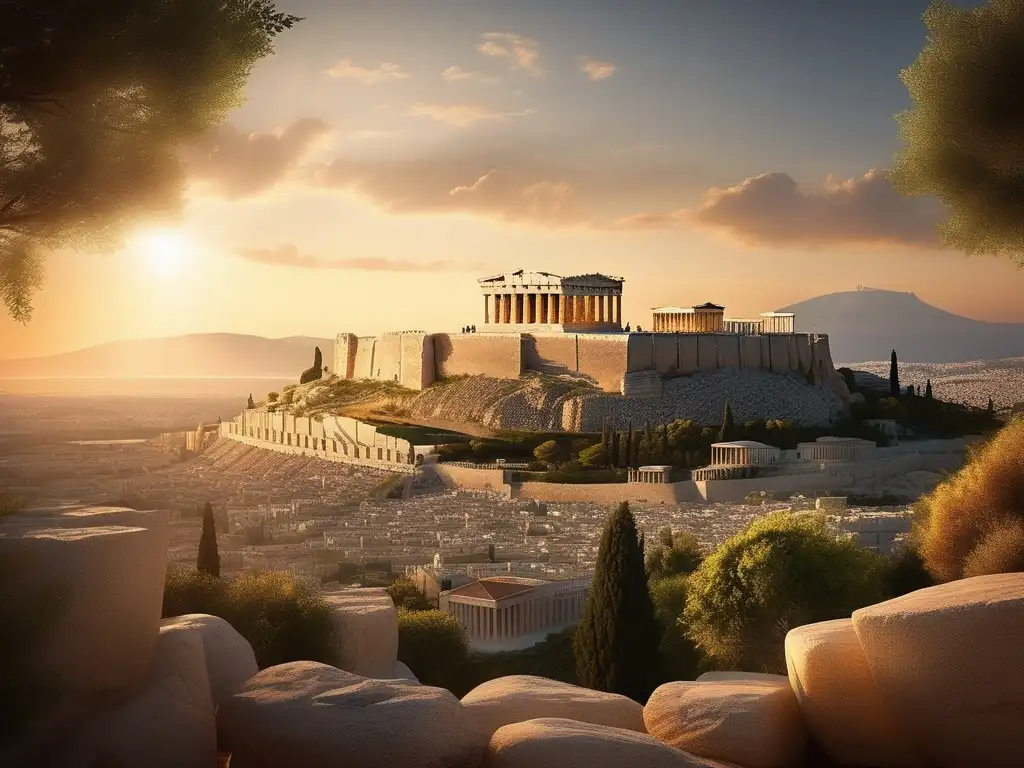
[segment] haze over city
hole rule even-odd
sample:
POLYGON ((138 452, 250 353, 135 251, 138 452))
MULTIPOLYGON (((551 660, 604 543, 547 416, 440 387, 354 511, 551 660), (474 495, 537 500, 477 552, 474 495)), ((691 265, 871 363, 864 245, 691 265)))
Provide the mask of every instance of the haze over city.
POLYGON ((933 234, 940 207, 894 194, 883 175, 898 145, 893 115, 910 105, 897 73, 913 61, 925 41, 921 2, 653 2, 436 2, 324 3, 294 0, 281 8, 309 19, 276 41, 276 53, 258 64, 247 87, 248 102, 210 135, 183 150, 191 180, 180 224, 143 224, 122 252, 101 256, 63 252, 50 258, 31 324, 0 317, 3 359, 52 354, 116 339, 208 332, 331 337, 340 328, 366 334, 410 326, 449 330, 478 319, 475 278, 519 267, 546 269, 563 275, 598 272, 626 277, 623 317, 644 324, 653 305, 715 301, 740 318, 860 284, 910 292, 949 311, 988 321, 1024 321, 1020 274, 1011 262, 942 250, 933 234))

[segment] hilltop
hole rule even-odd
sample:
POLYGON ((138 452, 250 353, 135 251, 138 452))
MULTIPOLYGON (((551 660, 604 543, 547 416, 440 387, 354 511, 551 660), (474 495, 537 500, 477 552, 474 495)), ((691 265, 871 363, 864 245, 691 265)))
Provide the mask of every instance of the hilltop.
POLYGON ((295 378, 312 363, 314 346, 320 346, 326 361, 332 360, 333 343, 330 339, 300 336, 272 339, 252 335, 213 333, 157 338, 121 340, 70 352, 43 357, 0 360, 0 378, 203 378, 212 377, 247 378, 295 378))
POLYGON ((954 314, 926 303, 912 293, 873 289, 830 293, 777 310, 794 313, 797 331, 828 334, 831 351, 837 366, 849 361, 887 360, 892 349, 896 349, 901 362, 949 363, 1017 357, 1024 356, 1024 323, 990 323, 954 314))

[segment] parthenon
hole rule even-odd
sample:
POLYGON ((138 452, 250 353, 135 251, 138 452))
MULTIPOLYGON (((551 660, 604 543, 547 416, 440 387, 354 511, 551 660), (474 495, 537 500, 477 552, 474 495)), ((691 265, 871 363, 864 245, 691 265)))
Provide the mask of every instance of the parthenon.
POLYGON ((620 331, 622 327, 621 303, 623 279, 597 274, 564 277, 544 272, 518 271, 479 279, 484 301, 484 326, 486 330, 511 330, 518 326, 554 330, 620 331))

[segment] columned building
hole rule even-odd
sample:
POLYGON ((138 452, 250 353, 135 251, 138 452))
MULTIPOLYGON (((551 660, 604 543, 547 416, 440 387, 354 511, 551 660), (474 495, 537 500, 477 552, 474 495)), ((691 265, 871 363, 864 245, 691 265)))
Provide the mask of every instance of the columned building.
POLYGON ((714 443, 711 447, 711 466, 769 466, 777 463, 781 456, 781 449, 758 442, 757 441, 740 441, 714 443))
POLYGON ((855 438, 831 437, 827 436, 812 442, 798 444, 796 450, 796 458, 803 461, 818 462, 857 461, 869 460, 874 457, 874 453, 877 446, 873 441, 855 438))
POLYGON ((544 272, 519 271, 483 278, 478 281, 483 295, 483 330, 491 331, 532 329, 558 331, 564 330, 607 331, 622 331, 622 293, 623 279, 597 274, 564 277, 544 272))
POLYGON ((757 335, 761 333, 761 319, 739 319, 725 318, 723 322, 725 332, 742 335, 757 335))
POLYGON ((671 473, 672 467, 667 465, 651 465, 628 470, 628 482, 633 483, 661 484, 671 482, 671 473))
POLYGON ((773 312, 760 313, 761 326, 760 333, 765 334, 793 334, 795 326, 795 313, 773 312))
POLYGON ((692 333, 709 333, 724 332, 724 307, 709 302, 702 305, 691 307, 659 307, 653 309, 653 332, 692 333))
POLYGON ((550 634, 577 624, 583 613, 591 586, 590 578, 551 582, 519 577, 492 577, 478 580, 439 594, 439 610, 455 616, 464 628, 471 648, 478 651, 493 652, 526 648, 544 640, 550 634))

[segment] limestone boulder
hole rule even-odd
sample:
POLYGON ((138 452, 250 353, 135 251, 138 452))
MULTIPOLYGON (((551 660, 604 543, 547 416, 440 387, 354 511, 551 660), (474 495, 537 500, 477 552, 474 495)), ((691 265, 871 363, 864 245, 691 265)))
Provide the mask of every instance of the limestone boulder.
POLYGON ((167 526, 158 524, 147 527, 119 525, 48 527, 53 518, 17 515, 0 521, 0 561, 4 566, 0 581, 0 625, 18 623, 34 634, 29 645, 32 657, 19 660, 7 659, 7 663, 26 665, 53 682, 57 692, 49 698, 47 711, 39 713, 37 726, 43 730, 63 727, 93 710, 99 702, 119 701, 137 693, 147 681, 159 633, 166 565, 167 526))
POLYGON ((335 642, 341 661, 339 666, 344 670, 361 676, 373 678, 388 678, 397 661, 398 645, 398 632, 397 615, 393 602, 384 588, 364 588, 327 593, 325 597, 332 609, 335 621, 335 642))
POLYGON ((810 734, 831 759, 843 765, 868 765, 880 768, 899 768, 925 765, 923 757, 908 745, 901 736, 895 719, 881 698, 850 618, 799 626, 788 633, 784 642, 789 679, 810 734))
POLYGON ((558 718, 543 718, 507 725, 497 730, 490 739, 482 768, 618 768, 726 768, 726 764, 701 758, 669 746, 648 735, 636 731, 558 718))
POLYGON ((400 661, 396 661, 388 678, 389 679, 405 680, 415 682, 419 682, 415 674, 411 671, 407 665, 400 661))
POLYGON ((371 680, 315 662, 294 662, 262 670, 242 687, 219 711, 221 729, 232 749, 231 768, 278 768, 287 764, 309 768, 332 768, 336 766, 359 766, 363 768, 477 768, 487 741, 456 697, 448 691, 403 680, 371 680))
POLYGON ((947 768, 1018 765, 1024 750, 1024 572, 970 578, 931 587, 853 612, 853 625, 881 697, 907 739, 915 744, 932 763, 947 768))
POLYGON ((788 676, 763 673, 759 673, 739 671, 710 671, 700 675, 696 678, 696 682, 713 681, 757 680, 788 684, 789 680, 788 676))
POLYGON ((462 704, 488 736, 505 725, 543 718, 559 718, 641 732, 645 732, 643 706, 625 696, 592 690, 569 684, 535 676, 517 675, 498 678, 481 684, 463 697, 462 704))
POLYGON ((800 764, 806 748, 806 730, 794 695, 786 678, 778 675, 778 679, 741 678, 667 683, 655 690, 643 710, 647 732, 669 745, 702 757, 736 763, 749 768, 785 768, 800 764))
POLYGON ((164 620, 161 627, 187 629, 197 633, 201 638, 214 706, 220 706, 243 686, 244 682, 259 672, 252 647, 229 623, 222 618, 204 614, 190 614, 164 620))
POLYGON ((206 659, 201 634, 187 627, 167 626, 161 628, 148 680, 142 690, 128 700, 94 715, 78 725, 74 732, 47 761, 48 768, 92 768, 100 760, 112 765, 154 768, 208 768, 216 763, 217 753, 214 707, 206 665, 206 659))

